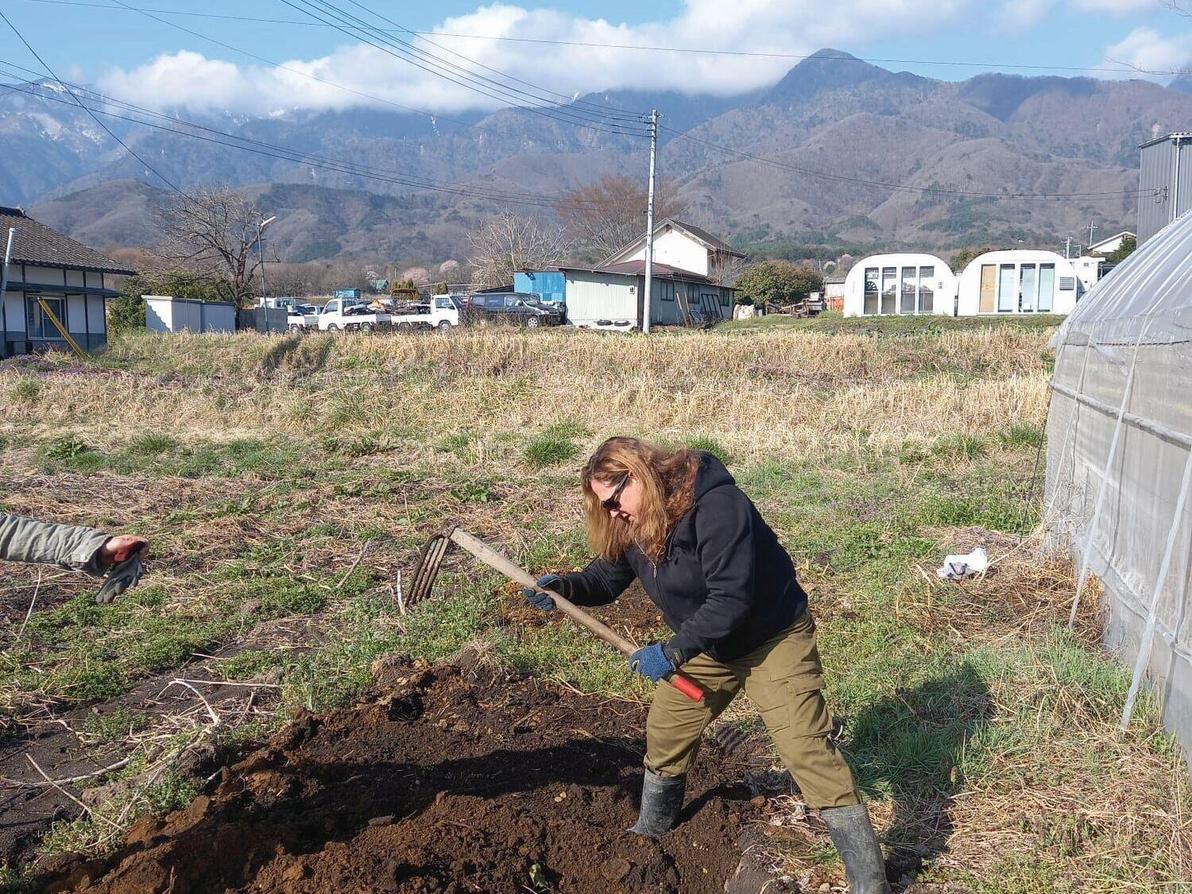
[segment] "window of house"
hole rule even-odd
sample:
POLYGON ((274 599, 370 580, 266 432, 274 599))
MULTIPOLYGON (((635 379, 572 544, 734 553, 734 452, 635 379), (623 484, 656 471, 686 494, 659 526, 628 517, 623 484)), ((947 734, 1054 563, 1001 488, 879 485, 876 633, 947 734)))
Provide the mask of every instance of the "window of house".
POLYGON ((1037 290, 1037 266, 1033 264, 1023 264, 1020 269, 1020 311, 1025 312, 1034 312, 1037 290))
POLYGON ((879 313, 879 272, 878 268, 866 268, 864 272, 864 286, 863 313, 867 315, 879 313))
POLYGON ((997 310, 1001 313, 1016 312, 1018 308, 1018 291, 1014 264, 1004 264, 999 267, 998 276, 997 310))
POLYGON ((1037 305, 1038 312, 1052 312, 1055 287, 1055 264, 1041 264, 1039 272, 1039 281, 1037 305))
POLYGON ((933 281, 935 277, 935 271, 933 266, 924 266, 919 268, 919 301, 918 312, 922 314, 934 314, 934 288, 933 281))
MULTIPOLYGON (((26 301, 27 321, 27 331, 30 338, 38 338, 57 339, 62 337, 48 317, 43 313, 36 297, 28 297, 26 301)), ((69 332, 67 317, 67 305, 64 297, 42 297, 57 318, 69 332)))
POLYGON ((916 267, 903 267, 901 277, 901 296, 899 313, 911 315, 916 314, 917 294, 916 267))
POLYGON ((894 267, 882 268, 881 314, 897 314, 898 269, 894 267))

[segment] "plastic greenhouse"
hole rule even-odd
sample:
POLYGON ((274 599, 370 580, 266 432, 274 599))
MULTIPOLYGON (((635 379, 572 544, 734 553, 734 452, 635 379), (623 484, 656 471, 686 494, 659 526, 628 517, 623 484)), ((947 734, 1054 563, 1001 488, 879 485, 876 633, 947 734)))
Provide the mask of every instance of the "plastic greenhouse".
POLYGON ((1159 232, 1088 293, 1055 335, 1056 363, 1047 428, 1047 476, 1044 524, 1051 544, 1072 549, 1079 576, 1071 613, 1074 618, 1092 573, 1103 583, 1106 595, 1105 645, 1135 669, 1121 724, 1128 726, 1140 686, 1149 678, 1162 699, 1165 723, 1187 750, 1192 749, 1192 650, 1188 642, 1192 616, 1189 610, 1192 527, 1192 213, 1159 232))

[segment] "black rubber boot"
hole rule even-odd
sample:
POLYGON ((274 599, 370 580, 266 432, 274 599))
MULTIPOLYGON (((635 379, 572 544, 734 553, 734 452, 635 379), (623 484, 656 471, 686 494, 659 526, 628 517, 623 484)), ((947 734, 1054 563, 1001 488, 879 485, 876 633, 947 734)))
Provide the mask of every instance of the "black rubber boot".
POLYGON ((851 894, 891 894, 886 878, 884 858, 865 805, 860 804, 846 807, 820 810, 820 816, 827 826, 833 842, 837 849, 844 864, 851 894))
POLYGON ((644 776, 639 819, 628 831, 650 838, 657 838, 671 829, 676 822, 684 800, 686 776, 664 777, 656 774, 647 769, 644 776))

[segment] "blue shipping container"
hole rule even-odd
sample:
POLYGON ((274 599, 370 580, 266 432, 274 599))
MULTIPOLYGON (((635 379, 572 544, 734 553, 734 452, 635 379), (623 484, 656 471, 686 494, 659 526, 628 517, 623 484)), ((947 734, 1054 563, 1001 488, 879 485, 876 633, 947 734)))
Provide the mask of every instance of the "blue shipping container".
POLYGON ((565 305, 565 277, 563 273, 558 271, 532 271, 528 272, 516 272, 514 280, 514 290, 518 292, 536 294, 542 301, 555 304, 565 305))

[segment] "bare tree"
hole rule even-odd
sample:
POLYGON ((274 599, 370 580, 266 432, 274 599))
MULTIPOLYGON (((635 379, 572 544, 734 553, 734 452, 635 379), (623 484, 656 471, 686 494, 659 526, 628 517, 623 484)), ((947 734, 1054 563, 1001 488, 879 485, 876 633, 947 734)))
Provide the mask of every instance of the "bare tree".
POLYGON ((257 245, 262 216, 254 203, 241 193, 226 189, 201 190, 189 198, 181 198, 161 211, 157 218, 163 238, 157 253, 172 266, 210 279, 221 297, 240 306, 251 305, 254 292, 254 277, 260 268, 262 257, 257 245))
POLYGON ((472 269, 473 282, 483 287, 497 287, 512 284, 515 271, 526 269, 537 269, 563 263, 569 249, 569 243, 562 231, 555 227, 546 227, 536 218, 519 216, 507 210, 493 217, 479 230, 469 235, 472 253, 468 263, 472 269))
POLYGON ((716 252, 712 259, 708 275, 711 280, 719 285, 733 287, 746 270, 748 265, 747 260, 743 257, 730 255, 726 252, 716 252))
MULTIPOLYGON (((579 249, 595 260, 603 260, 646 233, 647 183, 624 175, 606 175, 594 183, 571 191, 556 203, 555 210, 571 238, 579 249)), ((659 221, 682 213, 687 204, 678 195, 674 181, 658 180, 655 193, 655 219, 659 221)))

